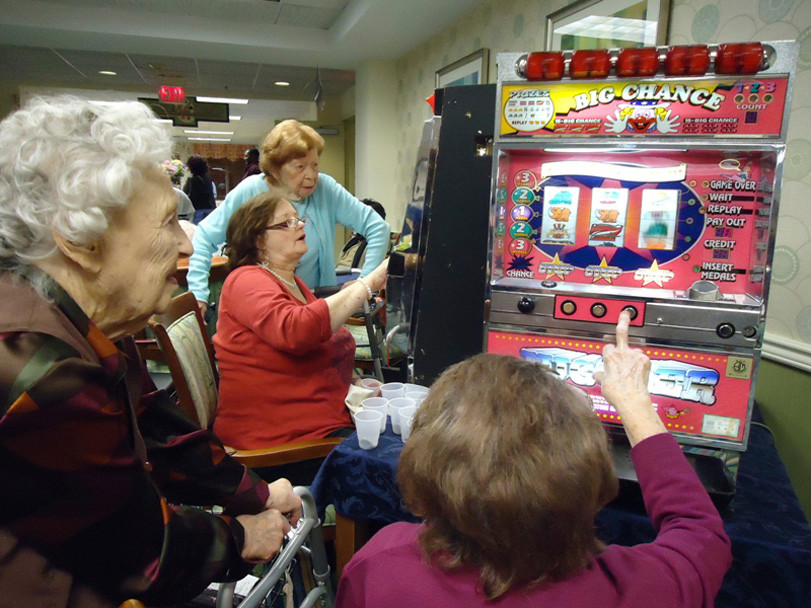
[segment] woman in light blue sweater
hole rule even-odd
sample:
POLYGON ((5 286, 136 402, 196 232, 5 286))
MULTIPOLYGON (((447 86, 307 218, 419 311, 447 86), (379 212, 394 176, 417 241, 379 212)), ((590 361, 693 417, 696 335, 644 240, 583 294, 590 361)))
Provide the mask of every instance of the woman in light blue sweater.
POLYGON ((251 198, 272 188, 278 189, 280 194, 292 202, 299 216, 307 218, 306 239, 308 251, 301 259, 295 273, 312 289, 336 284, 334 250, 335 224, 341 224, 363 235, 368 243, 365 263, 361 275, 369 274, 384 259, 389 243, 389 225, 371 208, 363 204, 331 177, 325 174, 319 176, 318 163, 325 141, 315 130, 295 120, 285 120, 277 125, 267 136, 262 146, 260 164, 263 174, 251 176, 243 180, 226 197, 222 204, 199 224, 193 239, 194 252, 190 259, 187 278, 189 289, 202 304, 207 304, 209 297, 208 279, 211 265, 211 256, 225 240, 226 227, 231 216, 238 207, 251 198))

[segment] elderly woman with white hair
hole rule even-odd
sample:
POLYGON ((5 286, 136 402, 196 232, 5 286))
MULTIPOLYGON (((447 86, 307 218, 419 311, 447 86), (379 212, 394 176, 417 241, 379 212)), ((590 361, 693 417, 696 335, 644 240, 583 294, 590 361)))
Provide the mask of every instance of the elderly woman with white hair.
POLYGON ((170 155, 171 141, 163 126, 139 103, 96 104, 72 98, 37 99, 0 122, 0 289, 4 295, 0 326, 0 597, 6 606, 115 606, 130 597, 152 604, 169 604, 193 598, 213 580, 237 579, 278 551, 283 537, 300 514, 300 503, 286 479, 267 484, 225 455, 221 442, 186 419, 163 391, 156 391, 140 362, 131 335, 142 328, 151 315, 165 308, 178 284, 173 277, 179 256, 189 256, 192 248, 176 217, 177 197, 158 163, 170 155), (179 504, 220 504, 226 508, 221 517, 179 504))

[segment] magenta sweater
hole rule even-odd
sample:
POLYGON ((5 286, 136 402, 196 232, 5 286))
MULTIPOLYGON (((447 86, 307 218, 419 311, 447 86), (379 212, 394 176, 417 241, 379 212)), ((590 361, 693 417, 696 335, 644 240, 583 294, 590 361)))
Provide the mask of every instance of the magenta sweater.
POLYGON ((505 608, 552 606, 559 608, 573 607, 674 608, 711 607, 732 559, 729 542, 720 516, 674 440, 669 434, 660 434, 640 442, 631 452, 649 515, 657 532, 657 538, 651 543, 627 547, 612 544, 595 557, 584 571, 565 581, 546 586, 532 586, 514 590, 493 604, 487 603, 477 589, 478 572, 474 569, 446 572, 427 565, 416 542, 420 524, 396 523, 383 528, 356 554, 344 570, 339 586, 336 608, 412 608, 419 605, 435 608, 494 606, 505 608))

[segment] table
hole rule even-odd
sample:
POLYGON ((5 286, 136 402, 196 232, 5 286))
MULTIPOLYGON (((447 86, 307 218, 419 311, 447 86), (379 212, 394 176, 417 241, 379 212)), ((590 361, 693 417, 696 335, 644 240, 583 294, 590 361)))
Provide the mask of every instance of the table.
MULTIPOLYGON (((223 282, 228 273, 228 258, 223 256, 213 255, 209 279, 211 282, 223 282)), ((189 265, 189 258, 180 258, 177 263, 177 271, 175 275, 181 288, 187 289, 187 285, 186 274, 187 276, 189 265)))
MULTIPOLYGON (((723 513, 726 530, 732 541, 733 563, 716 600, 715 608, 772 608, 811 608, 811 530, 792 489, 785 469, 777 454, 771 434, 765 426, 756 422, 750 431, 749 448, 741 457, 735 497, 723 513)), ((338 520, 336 527, 336 547, 339 574, 350 557, 368 538, 369 522, 420 521, 404 508, 395 479, 396 466, 403 443, 398 435, 392 433, 390 422, 376 449, 367 451, 359 449, 356 435, 350 436, 328 456, 310 488, 320 511, 328 504, 334 504, 338 520)), ((598 536, 606 542, 628 545, 652 541, 655 535, 649 520, 633 497, 623 496, 604 508, 597 516, 598 536)))

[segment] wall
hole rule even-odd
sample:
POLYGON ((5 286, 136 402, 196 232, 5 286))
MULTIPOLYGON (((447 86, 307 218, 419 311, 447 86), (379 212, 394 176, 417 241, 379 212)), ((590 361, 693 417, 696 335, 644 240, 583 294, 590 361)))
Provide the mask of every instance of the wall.
MULTIPOLYGON (((408 53, 396 60, 397 83, 394 110, 397 121, 392 134, 392 142, 396 155, 395 185, 397 192, 397 199, 404 208, 410 198, 414 168, 423 124, 431 115, 431 108, 424 100, 434 91, 436 71, 481 48, 490 49, 490 82, 494 82, 496 54, 500 51, 543 50, 546 15, 566 5, 565 0, 486 0, 440 34, 426 40, 408 53)), ((402 217, 404 211, 398 211, 398 217, 402 217)), ((392 224, 395 231, 400 228, 392 224)))
MULTIPOLYGON (((329 175, 351 191, 351 187, 347 184, 345 167, 346 141, 345 126, 343 122, 344 111, 342 98, 336 97, 327 97, 318 111, 317 121, 306 123, 315 128, 323 127, 337 130, 337 134, 331 135, 321 133, 325 143, 319 162, 320 171, 329 175)), ((349 237, 345 228, 336 224, 334 240, 334 253, 336 261, 340 256, 340 251, 349 237)))
POLYGON ((795 77, 785 162, 766 328, 767 332, 764 354, 791 365, 786 366, 764 361, 759 372, 757 398, 767 423, 773 430, 778 450, 786 465, 807 517, 811 520, 811 476, 809 467, 811 448, 807 438, 811 432, 811 410, 807 396, 811 388, 811 375, 800 370, 811 371, 811 215, 808 211, 807 193, 811 185, 811 2, 804 0, 761 0, 751 3, 750 10, 744 10, 738 0, 677 0, 673 2, 669 41, 676 44, 740 41, 795 40, 800 41, 800 57, 795 77))
POLYGON ((792 480, 793 485, 807 518, 811 521, 811 451, 809 449, 809 425, 808 397, 811 393, 811 374, 799 372, 795 368, 763 359, 759 368, 756 398, 766 424, 773 432, 778 452, 784 462, 792 480))
POLYGON ((14 84, 0 80, 0 121, 13 111, 16 110, 19 98, 18 87, 14 84))
MULTIPOLYGON (((759 371, 757 397, 766 420, 775 433, 777 446, 791 477, 807 517, 811 516, 811 477, 808 465, 811 460, 811 412, 807 397, 811 389, 811 345, 811 214, 808 210, 807 193, 811 185, 811 0, 671 0, 669 43, 679 44, 792 39, 800 41, 800 59, 795 81, 777 236, 764 353, 787 366, 765 360, 759 371)), ((396 156, 395 183, 398 201, 405 205, 410 188, 422 124, 431 114, 424 100, 434 88, 435 71, 482 47, 490 49, 490 79, 493 83, 497 52, 543 50, 546 15, 568 4, 562 0, 486 0, 438 35, 428 39, 396 61, 395 123, 389 127, 396 156)))
POLYGON ((387 220, 395 231, 402 225, 405 199, 395 180, 395 170, 398 165, 391 135, 396 112, 391 111, 394 107, 397 76, 394 61, 367 61, 356 71, 355 92, 355 132, 356 136, 355 151, 355 195, 359 198, 372 198, 380 202, 387 211, 387 220))
POLYGON ((811 371, 811 217, 807 208, 807 193, 811 183, 811 1, 793 0, 752 2, 752 10, 742 11, 738 0, 724 0, 714 3, 704 0, 677 0, 673 5, 669 41, 676 44, 740 41, 800 40, 800 60, 795 76, 786 158, 784 164, 783 187, 772 276, 767 328, 767 352, 773 344, 789 351, 783 362, 800 361, 805 371, 811 371))

